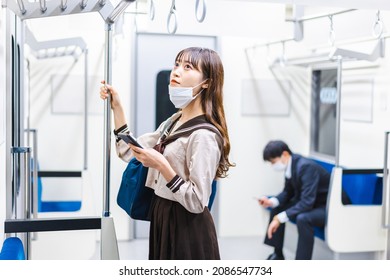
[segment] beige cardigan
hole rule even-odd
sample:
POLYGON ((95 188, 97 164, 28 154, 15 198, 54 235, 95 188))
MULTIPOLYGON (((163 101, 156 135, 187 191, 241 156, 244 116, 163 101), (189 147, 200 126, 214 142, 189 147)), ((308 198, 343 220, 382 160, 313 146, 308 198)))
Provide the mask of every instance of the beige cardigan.
MULTIPOLYGON (((213 132, 206 129, 198 129, 192 133, 189 137, 182 137, 167 145, 163 154, 177 175, 168 183, 157 169, 149 168, 146 185, 154 190, 156 195, 166 199, 179 202, 182 205, 190 212, 195 213, 201 213, 208 204, 211 192, 211 185, 215 177, 221 154, 218 142, 218 135, 213 132)), ((174 120, 179 117, 181 112, 175 114, 167 120, 161 124, 155 132, 144 134, 137 139, 140 144, 146 148, 152 148, 157 144, 166 123, 170 120, 174 120)), ((129 162, 133 155, 127 144, 122 140, 117 140, 116 145, 116 150, 119 157, 124 161, 129 162)), ((127 126, 123 126, 119 132, 128 132, 127 126)))

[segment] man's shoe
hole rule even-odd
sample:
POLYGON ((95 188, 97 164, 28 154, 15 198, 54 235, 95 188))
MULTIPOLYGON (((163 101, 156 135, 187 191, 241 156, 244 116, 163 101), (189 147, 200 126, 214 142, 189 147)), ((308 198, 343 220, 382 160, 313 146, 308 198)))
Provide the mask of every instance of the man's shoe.
POLYGON ((267 260, 283 260, 285 259, 284 256, 276 253, 272 253, 272 254, 268 256, 267 260))

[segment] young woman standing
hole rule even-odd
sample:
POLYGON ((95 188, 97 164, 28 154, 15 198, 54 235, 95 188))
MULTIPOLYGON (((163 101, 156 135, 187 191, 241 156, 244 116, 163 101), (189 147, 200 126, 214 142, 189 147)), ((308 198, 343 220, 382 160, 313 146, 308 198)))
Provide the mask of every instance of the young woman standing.
MULTIPOLYGON (((234 165, 229 162, 230 144, 223 106, 223 92, 224 72, 222 63, 217 53, 211 49, 193 47, 182 50, 178 53, 170 76, 169 93, 172 102, 179 111, 162 123, 155 132, 144 134, 137 139, 144 149, 126 143, 122 140, 117 139, 116 145, 118 156, 128 162, 134 155, 144 166, 149 167, 146 186, 154 189, 156 195, 151 208, 151 219, 149 243, 149 259, 220 259, 217 237, 214 222, 207 206, 210 196, 213 179, 226 177, 228 169, 234 165), (162 139, 169 134, 179 133, 200 123, 208 123, 215 127, 217 133, 207 129, 197 129, 188 136, 181 137, 165 146, 161 150, 162 139)), ((113 134, 124 133, 129 133, 123 109, 116 91, 112 86, 104 84, 101 88, 100 95, 104 99, 111 93, 111 105, 114 115, 115 129, 113 134)))

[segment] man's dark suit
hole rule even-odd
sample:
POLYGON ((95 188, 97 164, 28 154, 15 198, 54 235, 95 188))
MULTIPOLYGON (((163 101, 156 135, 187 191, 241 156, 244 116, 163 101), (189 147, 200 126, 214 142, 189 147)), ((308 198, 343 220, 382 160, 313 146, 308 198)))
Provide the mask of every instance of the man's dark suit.
MULTIPOLYGON (((271 211, 270 222, 276 214, 286 211, 288 219, 296 222, 299 236, 296 254, 296 259, 311 259, 314 242, 314 230, 313 226, 323 227, 325 225, 326 207, 326 203, 330 179, 330 175, 323 167, 311 160, 297 154, 292 154, 291 173, 291 179, 285 179, 285 185, 283 190, 280 194, 276 196, 280 204, 271 211)), ((282 250, 284 240, 285 224, 282 223, 270 240, 266 234, 265 244, 275 247, 277 249, 282 250)))

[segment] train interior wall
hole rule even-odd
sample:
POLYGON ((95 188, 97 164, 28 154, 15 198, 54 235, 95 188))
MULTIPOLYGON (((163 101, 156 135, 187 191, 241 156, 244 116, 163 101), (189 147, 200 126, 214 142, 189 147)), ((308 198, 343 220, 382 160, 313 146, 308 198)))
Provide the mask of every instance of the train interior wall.
MULTIPOLYGON (((283 178, 273 171, 262 159, 262 149, 270 139, 284 139, 294 152, 307 155, 310 151, 311 70, 303 67, 276 65, 269 67, 275 58, 310 54, 312 48, 329 49, 329 18, 304 23, 304 39, 299 42, 286 43, 284 54, 281 45, 245 50, 251 46, 273 40, 292 36, 293 28, 291 23, 285 22, 285 5, 240 1, 209 1, 206 19, 203 23, 196 22, 192 5, 185 6, 178 3, 178 35, 203 36, 218 36, 218 48, 225 67, 224 103, 231 143, 231 160, 237 165, 230 170, 228 178, 221 180, 218 195, 218 234, 223 237, 246 236, 262 236, 267 226, 268 213, 262 210, 253 198, 263 195, 275 194, 282 188, 283 178), (281 84, 277 98, 267 103, 272 110, 264 108, 264 114, 250 112, 243 104, 249 100, 247 83, 254 79, 265 84, 270 90, 266 95, 273 95, 272 89, 281 84)), ((38 128, 39 167, 44 170, 69 169, 81 169, 83 160, 83 121, 80 109, 83 102, 84 73, 83 54, 76 59, 71 57, 36 59, 26 45, 26 56, 29 62, 28 80, 29 84, 30 128, 38 128)), ((384 131, 390 130, 390 84, 387 78, 389 71, 389 47, 386 43, 386 56, 373 62, 344 62, 343 87, 350 92, 356 89, 356 83, 361 84, 370 91, 359 100, 343 99, 342 107, 350 113, 341 120, 340 164, 353 168, 378 168, 383 166, 384 131), (367 117, 363 120, 349 110, 356 102, 364 109, 367 117)), ((88 158, 89 188, 93 203, 88 212, 99 216, 102 211, 103 151, 103 103, 98 96, 99 86, 104 73, 104 23, 98 14, 78 15, 30 20, 25 23, 39 42, 70 37, 83 37, 88 47, 88 158)), ((126 107, 129 123, 133 123, 131 97, 134 93, 134 58, 136 33, 166 34, 166 19, 171 1, 158 1, 155 21, 150 21, 147 15, 127 13, 115 28, 113 51, 112 82, 121 94, 121 98, 126 107)), ((360 10, 333 17, 336 41, 371 36, 376 10, 360 10)), ((114 218, 118 240, 128 240, 133 238, 133 224, 127 216, 116 204, 116 196, 125 164, 116 157, 114 145, 112 149, 111 188, 111 213, 114 218)), ((5 66, 5 46, 0 43, 0 104, 1 108, 0 137, 0 231, 3 232, 3 222, 5 218, 6 151, 5 144, 5 66)), ((336 10, 331 8, 305 7, 305 14, 321 13, 336 10)), ((349 46, 363 52, 370 52, 373 43, 349 46)), ((80 188, 68 190, 67 196, 77 198, 82 196, 80 188)), ((384 11, 381 15, 385 26, 390 26, 390 12, 384 11)), ((5 37, 4 8, 0 19, 2 42, 5 37)), ((149 46, 153 51, 159 52, 158 43, 149 46)), ((47 196, 59 194, 53 189, 47 196)), ((152 107, 142 109, 148 114, 152 107)))

